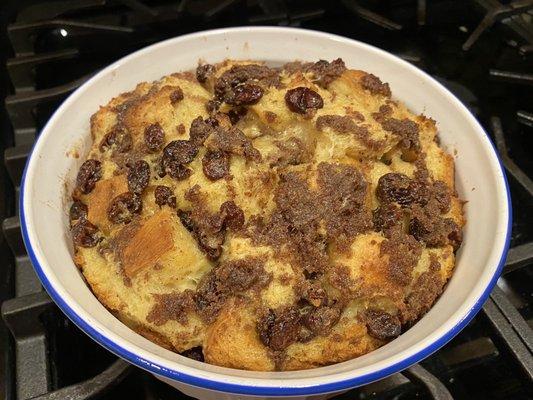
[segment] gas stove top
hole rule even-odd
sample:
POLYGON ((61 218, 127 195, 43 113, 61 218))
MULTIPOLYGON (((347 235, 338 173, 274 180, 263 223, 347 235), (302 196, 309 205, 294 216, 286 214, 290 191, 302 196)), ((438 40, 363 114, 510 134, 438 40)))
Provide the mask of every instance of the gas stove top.
POLYGON ((438 1, 322 1, 212 0, 87 0, 25 1, 7 0, 0 7, 1 46, 0 79, 0 95, 5 98, 5 108, 0 110, 0 143, 4 151, 5 170, 0 170, 0 213, 5 240, 0 244, 0 298, 4 323, 0 322, 0 397, 7 400, 46 399, 177 399, 188 398, 146 373, 116 358, 87 337, 65 318, 42 289, 33 271, 22 242, 17 211, 18 188, 23 168, 34 139, 61 101, 99 69, 127 54, 152 43, 189 32, 220 27, 250 25, 273 25, 294 26, 336 33, 377 46, 401 57, 429 73, 455 93, 480 121, 495 143, 507 172, 512 193, 514 216, 511 249, 501 278, 479 315, 450 343, 424 361, 400 373, 337 397, 343 399, 527 399, 533 398, 533 300, 533 89, 533 0, 500 1, 492 0, 438 1))

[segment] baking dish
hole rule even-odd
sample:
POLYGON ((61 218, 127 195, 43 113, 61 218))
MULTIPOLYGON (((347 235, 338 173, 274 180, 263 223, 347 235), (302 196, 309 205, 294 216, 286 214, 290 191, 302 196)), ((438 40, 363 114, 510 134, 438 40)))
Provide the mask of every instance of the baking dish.
POLYGON ((191 396, 205 399, 220 398, 311 396, 337 392, 374 381, 401 370, 431 354, 457 334, 479 310, 496 282, 504 262, 509 241, 511 215, 509 194, 503 170, 489 138, 469 111, 448 91, 431 77, 401 59, 366 44, 329 34, 290 28, 247 27, 206 31, 171 39, 143 49, 118 61, 101 71, 72 94, 59 108, 38 137, 26 167, 20 193, 20 209, 22 232, 29 256, 44 287, 67 316, 92 338, 115 354, 148 371, 191 396), (66 203, 78 169, 91 144, 89 118, 97 109, 119 93, 132 89, 138 82, 154 80, 176 71, 194 69, 199 61, 217 62, 226 58, 263 60, 273 65, 295 60, 314 61, 320 58, 330 60, 342 57, 348 67, 372 72, 390 84, 394 95, 416 113, 422 113, 436 120, 442 145, 455 157, 457 191, 466 202, 465 209, 467 221, 463 244, 457 255, 456 269, 442 296, 428 313, 412 328, 390 343, 377 350, 351 361, 306 371, 268 373, 243 371, 200 363, 163 349, 129 329, 100 304, 88 287, 73 262, 66 203))

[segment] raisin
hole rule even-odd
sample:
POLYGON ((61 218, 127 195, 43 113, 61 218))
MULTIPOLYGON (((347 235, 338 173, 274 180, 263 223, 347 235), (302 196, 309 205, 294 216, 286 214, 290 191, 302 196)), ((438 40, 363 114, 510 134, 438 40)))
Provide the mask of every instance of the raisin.
POLYGON ((204 65, 199 65, 196 70, 196 77, 197 81, 201 83, 205 83, 209 77, 213 75, 215 71, 215 67, 213 65, 209 64, 202 64, 204 65))
POLYGON ((195 231, 196 238, 199 245, 201 249, 207 256, 211 261, 216 261, 220 256, 222 252, 222 246, 224 242, 225 238, 225 231, 221 229, 220 231, 210 232, 200 225, 195 231))
POLYGON ((235 108, 230 110, 227 114, 229 118, 232 125, 234 125, 242 119, 247 113, 247 109, 244 107, 238 107, 240 108, 235 108))
MULTIPOLYGON (((187 220, 187 214, 180 214, 185 216, 182 220, 182 224, 192 225, 192 232, 200 248, 206 255, 209 260, 216 261, 220 256, 222 252, 222 245, 225 239, 224 230, 221 230, 213 232, 209 232, 208 229, 200 224, 197 225, 192 219, 187 220)), ((186 229, 190 229, 187 225, 186 229)))
POLYGON ((72 203, 72 204, 69 211, 69 217, 71 224, 76 221, 87 217, 88 211, 88 209, 86 205, 81 202, 77 200, 72 203))
POLYGON ((197 347, 194 347, 179 354, 181 355, 188 358, 195 360, 195 361, 204 362, 204 358, 201 345, 197 347))
POLYGON ((230 104, 255 104, 262 96, 263 92, 262 88, 252 83, 254 81, 258 81, 267 86, 279 86, 280 82, 279 73, 275 70, 262 65, 250 64, 246 65, 235 66, 223 73, 216 81, 214 87, 214 92, 216 100, 230 104))
POLYGON ((130 191, 136 194, 141 194, 148 185, 150 180, 150 167, 148 163, 144 160, 138 160, 130 167, 128 171, 127 176, 128 187, 130 191))
POLYGON ((82 217, 72 228, 72 236, 74 244, 78 246, 88 248, 93 247, 99 242, 101 238, 98 232, 98 228, 93 224, 86 219, 82 217))
POLYGON ((161 185, 157 185, 155 189, 154 194, 155 198, 155 202, 158 206, 162 207, 163 205, 167 205, 172 208, 176 208, 176 198, 174 195, 174 193, 170 187, 161 185))
POLYGON ((177 213, 182 223, 191 233, 197 242, 200 249, 213 261, 220 257, 225 237, 225 233, 228 226, 235 228, 240 227, 244 222, 244 216, 240 214, 240 210, 235 204, 223 204, 218 213, 210 213, 205 207, 204 199, 199 190, 200 186, 196 185, 185 193, 185 199, 192 203, 193 210, 189 211, 178 210, 177 213))
POLYGON ((401 324, 399 318, 383 311, 373 310, 368 310, 366 313, 367 324, 366 324, 369 335, 381 340, 389 340, 395 338, 401 334, 401 324))
POLYGON ((316 92, 308 88, 304 87, 298 87, 294 89, 288 90, 285 96, 285 101, 289 109, 295 113, 306 114, 308 110, 314 110, 319 109, 323 107, 323 101, 321 96, 316 92))
POLYGON ((220 151, 208 151, 202 160, 203 171, 206 177, 211 180, 215 181, 224 177, 229 174, 229 159, 228 155, 224 152, 220 151))
POLYGON ((400 173, 387 173, 379 178, 376 190, 376 195, 381 203, 386 203, 395 202, 403 206, 408 206, 414 203, 425 205, 428 200, 428 195, 426 186, 422 183, 411 179, 405 175, 400 173))
POLYGON ((125 192, 115 197, 112 201, 107 211, 108 219, 112 222, 117 224, 122 223, 129 223, 132 219, 135 214, 139 214, 142 210, 142 202, 141 198, 137 195, 131 192, 125 192))
POLYGON ((192 175, 192 170, 182 165, 174 165, 174 168, 171 168, 168 172, 171 177, 179 181, 184 180, 188 178, 192 175))
POLYGON ((112 149, 120 153, 124 153, 129 151, 132 147, 132 137, 123 126, 115 125, 109 133, 107 133, 100 143, 99 148, 100 152, 103 152, 108 149, 112 149))
POLYGON ((198 147, 193 143, 189 141, 183 140, 178 140, 170 142, 164 149, 163 152, 163 159, 167 158, 167 159, 178 163, 183 165, 191 162, 198 153, 198 147))
POLYGON ((409 233, 418 241, 423 242, 429 245, 440 246, 445 244, 445 236, 438 233, 442 220, 438 216, 434 216, 420 209, 416 208, 409 223, 409 233))
POLYGON ((171 104, 174 105, 184 99, 184 94, 181 88, 179 87, 178 87, 172 92, 171 92, 169 97, 170 99, 171 104))
POLYGON ((327 335, 330 331, 333 326, 337 323, 340 318, 341 312, 340 308, 336 307, 331 307, 323 306, 316 308, 312 309, 309 313, 307 313, 303 319, 304 325, 312 332, 319 335, 327 335))
POLYGON ((398 225, 402 224, 404 215, 400 207, 392 203, 385 203, 373 211, 373 219, 374 229, 377 231, 384 231, 398 225))
POLYGON ((95 185, 97 181, 101 179, 102 175, 101 166, 101 162, 97 160, 92 159, 88 159, 82 164, 78 173, 76 183, 78 188, 82 193, 87 194, 93 190, 95 185))
POLYGON ((263 90, 260 86, 252 84, 245 84, 235 87, 233 91, 234 93, 233 99, 229 99, 225 102, 232 105, 250 105, 255 104, 262 98, 263 94, 263 90))
POLYGON ((298 340, 300 329, 300 316, 298 311, 294 308, 288 308, 286 309, 277 311, 269 310, 259 320, 257 327, 260 339, 265 345, 275 351, 283 351, 291 344, 298 340))
POLYGON ((410 193, 410 185, 411 179, 405 175, 400 173, 387 173, 379 178, 376 190, 376 196, 382 203, 395 202, 402 204, 409 204, 413 202, 412 193, 410 193))
POLYGON ((169 143, 163 150, 162 165, 163 172, 168 174, 173 178, 179 180, 183 180, 189 177, 192 173, 192 171, 183 165, 191 162, 198 153, 198 148, 192 141, 178 140, 169 143))
POLYGON ((416 240, 423 242, 429 247, 438 247, 450 244, 456 249, 460 246, 462 239, 462 233, 460 227, 450 218, 445 218, 440 217, 438 207, 433 200, 424 208, 418 206, 414 206, 411 213, 411 220, 409 226, 409 233, 414 236, 416 240))
POLYGON ((245 220, 244 214, 241 208, 236 205, 233 201, 225 201, 220 207, 220 211, 224 220, 224 225, 232 229, 236 230, 240 228, 244 225, 244 218, 245 220))
POLYGON ((144 133, 144 140, 147 147, 150 152, 156 152, 162 149, 164 143, 165 133, 163 129, 159 123, 155 123, 146 127, 144 133))

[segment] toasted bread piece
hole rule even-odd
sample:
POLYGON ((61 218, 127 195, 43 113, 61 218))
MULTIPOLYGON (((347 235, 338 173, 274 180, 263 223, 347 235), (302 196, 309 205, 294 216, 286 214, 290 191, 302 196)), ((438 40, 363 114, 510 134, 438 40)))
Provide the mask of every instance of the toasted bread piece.
POLYGON ((206 338, 203 345, 203 350, 206 362, 226 367, 262 371, 274 371, 274 363, 269 356, 267 348, 262 344, 255 328, 257 318, 253 305, 237 300, 231 300, 224 308, 215 322, 208 328, 206 338))

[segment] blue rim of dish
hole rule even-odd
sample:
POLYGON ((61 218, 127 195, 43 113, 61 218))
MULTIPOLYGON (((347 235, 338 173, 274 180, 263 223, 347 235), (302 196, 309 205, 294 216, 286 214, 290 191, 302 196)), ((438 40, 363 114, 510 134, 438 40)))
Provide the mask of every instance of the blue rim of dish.
MULTIPOLYGON (((493 142, 483 128, 479 125, 491 146, 494 154, 498 161, 505 186, 507 199, 508 217, 505 242, 497 268, 488 285, 472 307, 462 319, 445 334, 423 349, 412 355, 390 366, 371 373, 335 382, 299 387, 244 385, 223 382, 195 376, 167 368, 149 361, 128 350, 100 333, 78 315, 63 299, 53 287, 38 261, 30 242, 24 212, 24 191, 27 170, 35 148, 40 136, 36 140, 26 163, 21 181, 19 203, 21 228, 23 240, 31 262, 43 286, 50 296, 62 311, 86 334, 109 351, 139 367, 162 377, 200 388, 241 395, 266 396, 290 396, 322 394, 350 389, 376 381, 403 370, 424 359, 438 350, 456 336, 474 317, 480 310, 487 299, 501 274, 510 245, 512 222, 512 207, 510 191, 504 167, 493 142)), ((436 81, 438 85, 457 99, 448 89, 436 81)), ((360 43, 359 41, 332 34, 327 34, 334 36, 360 43)), ((291 28, 297 31, 314 32, 308 30, 291 28)), ((430 75, 415 67, 419 71, 434 80, 430 75)), ((213 30, 196 33, 205 33, 217 31, 213 30)), ((363 43, 368 46, 383 51, 371 45, 363 43)))

